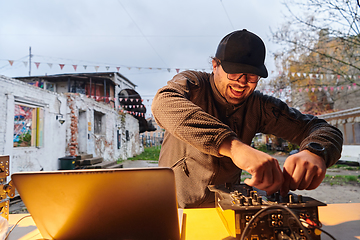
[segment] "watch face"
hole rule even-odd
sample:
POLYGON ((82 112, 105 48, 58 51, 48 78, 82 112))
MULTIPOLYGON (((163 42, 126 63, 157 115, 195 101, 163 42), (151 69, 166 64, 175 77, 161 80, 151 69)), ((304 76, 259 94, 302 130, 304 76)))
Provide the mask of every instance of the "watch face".
POLYGON ((326 149, 321 145, 321 144, 313 142, 310 142, 308 146, 313 149, 317 151, 322 151, 326 149))

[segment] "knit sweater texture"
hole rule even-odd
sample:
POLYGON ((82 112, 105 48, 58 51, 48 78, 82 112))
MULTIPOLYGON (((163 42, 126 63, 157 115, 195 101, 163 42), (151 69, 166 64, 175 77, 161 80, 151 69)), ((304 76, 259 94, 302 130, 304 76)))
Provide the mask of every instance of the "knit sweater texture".
POLYGON ((228 183, 236 184, 240 183, 241 170, 229 158, 219 154, 219 148, 224 139, 230 136, 236 137, 244 143, 250 145, 256 133, 272 134, 300 146, 300 152, 310 142, 320 143, 325 149, 324 159, 327 167, 331 166, 340 158, 343 140, 341 131, 323 120, 311 115, 303 114, 280 100, 263 94, 255 90, 245 101, 237 105, 229 104, 218 91, 214 82, 213 74, 194 71, 185 71, 176 75, 176 76, 157 92, 152 104, 152 112, 159 126, 166 129, 159 159, 159 166, 172 168, 175 174, 178 203, 180 208, 205 207, 214 207, 215 198, 213 193, 208 190, 207 186, 228 183))

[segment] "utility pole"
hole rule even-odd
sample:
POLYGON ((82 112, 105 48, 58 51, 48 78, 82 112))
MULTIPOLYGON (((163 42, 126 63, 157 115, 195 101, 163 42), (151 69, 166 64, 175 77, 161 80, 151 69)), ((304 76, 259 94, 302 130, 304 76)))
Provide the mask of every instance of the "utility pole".
POLYGON ((29 76, 31 76, 31 60, 32 56, 31 51, 31 45, 29 48, 29 76))

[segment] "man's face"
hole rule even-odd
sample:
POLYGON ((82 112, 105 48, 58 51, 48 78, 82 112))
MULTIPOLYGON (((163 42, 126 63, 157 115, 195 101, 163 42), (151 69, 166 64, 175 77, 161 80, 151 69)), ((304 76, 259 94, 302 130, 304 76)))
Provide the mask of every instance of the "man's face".
POLYGON ((214 59, 212 62, 213 67, 214 81, 216 86, 221 95, 231 104, 238 104, 242 102, 256 89, 257 83, 253 83, 247 82, 245 75, 238 80, 234 81, 228 79, 227 74, 223 69, 221 65, 217 65, 216 61, 214 59))

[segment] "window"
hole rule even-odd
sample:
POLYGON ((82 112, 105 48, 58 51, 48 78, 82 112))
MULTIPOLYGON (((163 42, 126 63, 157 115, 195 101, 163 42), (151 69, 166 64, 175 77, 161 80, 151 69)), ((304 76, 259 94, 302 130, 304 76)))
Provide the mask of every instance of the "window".
POLYGON ((54 92, 55 92, 55 85, 56 84, 52 83, 47 82, 46 85, 46 90, 48 90, 54 92))
POLYGON ((32 147, 34 146, 39 147, 43 146, 43 142, 44 112, 43 108, 36 107, 15 103, 14 122, 14 126, 13 147, 32 147))
POLYGON ((355 142, 356 144, 360 144, 360 123, 354 123, 354 131, 355 135, 354 139, 355 137, 355 142))
POLYGON ((104 128, 105 130, 104 125, 105 120, 104 122, 105 115, 104 114, 100 112, 94 111, 94 133, 97 134, 101 134, 105 132, 104 130, 104 128))
POLYGON ((353 132, 353 124, 351 123, 346 123, 345 125, 346 139, 345 139, 346 141, 345 142, 349 144, 353 144, 354 143, 353 132))

